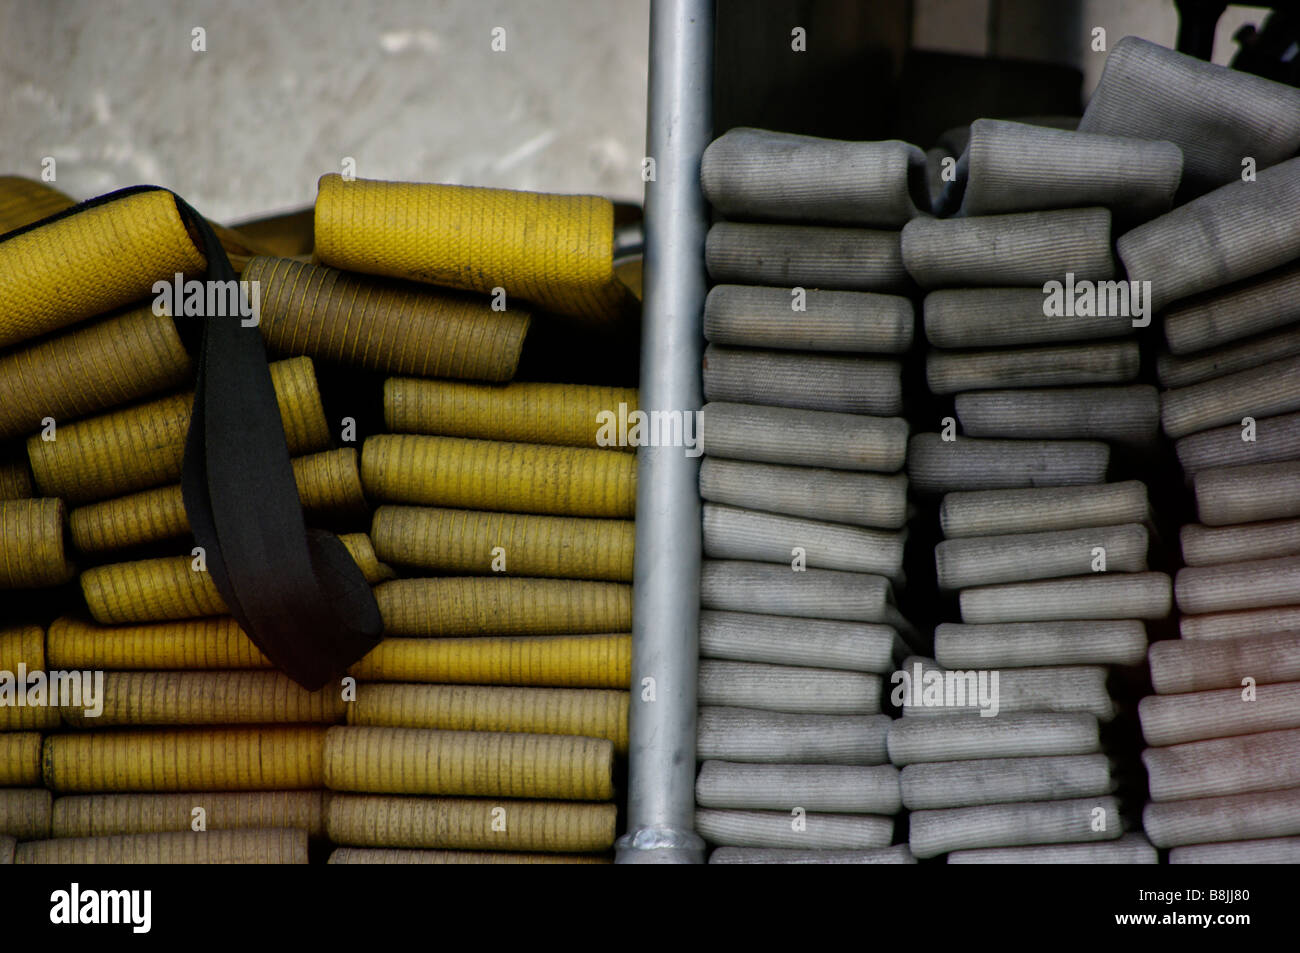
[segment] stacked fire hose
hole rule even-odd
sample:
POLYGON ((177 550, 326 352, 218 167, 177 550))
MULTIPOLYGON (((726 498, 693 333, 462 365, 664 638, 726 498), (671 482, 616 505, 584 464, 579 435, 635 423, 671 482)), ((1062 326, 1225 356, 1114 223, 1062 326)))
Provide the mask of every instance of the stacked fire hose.
POLYGON ((945 539, 934 550, 938 587, 958 598, 960 623, 942 623, 935 631, 934 658, 910 659, 911 693, 889 739, 891 758, 900 765, 913 853, 922 858, 949 853, 949 862, 1155 862, 1155 851, 1140 838, 1121 838, 1124 829, 1102 730, 1119 711, 1107 687, 1108 667, 1141 664, 1147 641, 1144 620, 1164 618, 1170 607, 1169 578, 1148 570, 1148 488, 1138 480, 1113 481, 1112 447, 1144 449, 1156 435, 1159 407, 1156 389, 1138 384, 1137 315, 1075 308, 1074 290, 1114 280, 1112 221, 1153 215, 1171 203, 1183 162, 1177 145, 980 119, 940 204, 953 217, 913 221, 903 232, 903 254, 909 271, 925 289, 926 377, 932 393, 954 399, 955 417, 944 418, 941 432, 915 435, 909 451, 909 473, 916 494, 942 498, 938 520, 945 539), (1052 314, 1044 307, 1054 282, 1070 305, 1052 314))
POLYGON ((1170 850, 1172 863, 1296 863, 1300 858, 1300 539, 1300 271, 1300 227, 1300 158, 1260 171, 1256 181, 1226 184, 1152 224, 1139 253, 1158 256, 1157 248, 1180 247, 1194 262, 1212 253, 1197 233, 1230 236, 1213 249, 1215 268, 1184 272, 1164 288, 1170 304, 1163 323, 1169 351, 1160 357, 1164 430, 1171 439, 1195 496, 1197 522, 1181 528, 1183 567, 1175 580, 1182 638, 1151 646, 1150 663, 1155 695, 1142 700, 1141 715, 1151 802, 1143 815, 1151 841, 1170 850))
MULTIPOLYGON (((1294 835, 1279 813, 1293 803, 1294 773, 1271 759, 1296 760, 1293 637, 1264 632, 1294 627, 1297 533, 1288 521, 1229 536, 1186 533, 1200 548, 1178 580, 1179 606, 1221 629, 1238 624, 1274 647, 1219 653, 1215 671, 1181 684, 1234 685, 1241 656, 1268 669, 1262 705, 1229 720, 1206 714, 1212 699, 1190 701, 1183 738, 1257 733, 1178 760, 1148 751, 1154 798, 1143 837, 1127 794, 1137 779, 1133 713, 1149 638, 1173 607, 1170 577, 1149 567, 1166 560, 1152 517, 1175 500, 1149 496, 1148 481, 1160 479, 1161 400, 1138 345, 1169 303, 1268 271, 1259 288, 1232 286, 1239 303, 1193 307, 1202 337, 1159 365, 1190 385, 1231 372, 1218 386, 1164 394, 1165 433, 1175 437, 1222 425, 1204 444, 1179 443, 1179 456, 1214 468, 1196 484, 1206 523, 1295 518, 1297 372, 1291 323, 1296 233, 1289 157, 1300 144, 1300 93, 1126 38, 1112 52, 1105 76, 1078 129, 978 120, 935 199, 933 218, 904 171, 920 153, 902 143, 846 143, 735 129, 710 146, 701 170, 706 196, 727 220, 713 225, 705 254, 714 286, 705 307, 704 536, 706 563, 702 581, 698 826, 719 862, 883 859, 879 852, 837 853, 847 843, 811 833, 816 809, 884 813, 883 777, 836 775, 801 747, 774 734, 805 709, 779 665, 828 666, 809 646, 821 618, 857 610, 852 599, 827 587, 816 603, 792 603, 801 555, 823 540, 822 568, 888 575, 899 568, 885 539, 832 531, 834 521, 892 529, 865 497, 845 511, 831 481, 852 436, 787 455, 817 413, 899 414, 898 405, 867 405, 881 387, 867 366, 789 353, 835 346, 871 352, 881 346, 813 336, 852 299, 909 290, 881 266, 894 246, 879 229, 900 226, 904 271, 923 289, 928 389, 952 407, 935 432, 912 437, 906 465, 922 520, 933 508, 943 538, 934 554, 939 593, 953 599, 960 620, 936 626, 932 653, 887 658, 882 634, 876 672, 900 665, 902 719, 886 725, 912 856, 962 862, 1153 862, 1172 836, 1151 826, 1162 799, 1257 792, 1260 806, 1238 823, 1225 810, 1200 839, 1294 835), (1264 419, 1246 451, 1235 443, 1249 413, 1264 419), (1218 199, 1196 197, 1239 176, 1248 164, 1252 175, 1218 199), (1211 565, 1251 553, 1269 559, 1230 570, 1211 565), (1266 331, 1222 356, 1204 347, 1266 331), (789 466, 829 468, 817 486, 789 466)), ((1269 840, 1251 857, 1291 857, 1292 843, 1269 840)), ((1150 651, 1158 691, 1162 676, 1163 642, 1150 651)), ((1150 742, 1155 703, 1148 699, 1141 718, 1150 742)), ((835 697, 824 680, 818 706, 835 697)), ((876 741, 864 723, 858 742, 876 741)))
MULTIPOLYGON (((965 216, 1012 213, 997 220, 915 222, 904 233, 904 254, 913 277, 932 286, 1009 273, 1037 261, 1033 306, 1008 294, 994 309, 969 292, 932 292, 925 303, 926 334, 937 347, 1021 344, 1128 333, 1100 311, 1101 295, 1086 312, 1086 279, 1146 282, 1146 310, 1126 309, 1139 327, 1162 310, 1171 345, 1188 356, 1161 358, 1161 377, 1184 382, 1157 402, 1151 388, 1125 386, 1139 374, 1138 348, 1121 342, 964 355, 931 353, 926 367, 932 390, 956 394, 956 415, 970 440, 914 437, 909 470, 916 491, 946 492, 940 518, 947 540, 936 550, 939 584, 960 591, 961 624, 938 627, 936 661, 950 668, 1002 667, 1002 705, 1055 712, 1021 737, 1037 757, 1019 763, 977 760, 1010 734, 1009 726, 978 728, 973 718, 901 720, 890 733, 891 756, 920 763, 903 769, 903 797, 910 816, 911 846, 918 858, 950 850, 949 862, 1155 862, 1153 848, 1295 834, 1295 735, 1300 702, 1281 688, 1255 708, 1234 705, 1238 691, 1165 698, 1165 693, 1236 685, 1245 652, 1270 683, 1286 681, 1289 635, 1262 636, 1273 650, 1229 643, 1157 643, 1150 648, 1152 678, 1161 695, 1142 702, 1141 727, 1152 747, 1144 755, 1152 801, 1143 818, 1150 843, 1134 833, 1106 845, 1028 847, 1019 845, 1120 837, 1103 762, 1096 758, 1095 721, 1112 713, 1100 669, 1081 665, 1131 665, 1142 653, 1142 619, 1159 619, 1171 608, 1168 581, 1146 571, 1146 490, 1139 483, 1101 484, 1107 472, 1105 445, 1018 445, 1005 440, 1099 439, 1126 451, 1139 476, 1154 456, 1134 451, 1153 442, 1158 407, 1167 436, 1180 438, 1231 422, 1237 426, 1179 441, 1179 458, 1209 468, 1194 478, 1202 522, 1219 525, 1297 515, 1295 474, 1281 465, 1214 469, 1253 460, 1239 448, 1243 415, 1280 415, 1298 409, 1296 369, 1263 338, 1246 341, 1224 364, 1203 348, 1285 324, 1294 307, 1284 296, 1300 240, 1294 209, 1300 183, 1300 160, 1285 161, 1300 145, 1300 92, 1209 65, 1127 38, 1111 54, 1101 83, 1075 133, 976 123, 946 210, 965 216), (1023 214, 1026 209, 1109 205, 1123 275, 1112 275, 1101 210, 1023 214), (1077 287, 1074 312, 1040 310, 1052 280, 1067 299, 1077 287), (1077 489, 1009 489, 1014 483, 1079 485, 1077 489), (1048 802, 987 806, 985 801, 1029 800, 1029 788, 1048 802), (1078 720, 1073 739, 1061 731, 1068 716, 1078 720), (1016 323, 1031 336, 1001 336, 1016 323), (1254 374, 1239 370, 1282 357, 1254 374), (919 757, 927 740, 942 752, 919 757), (982 243, 998 250, 980 261, 982 243), (1024 581, 1079 574, 1057 582, 1024 581)), ((1294 602, 1297 578, 1287 527, 1270 524, 1226 537, 1202 526, 1185 530, 1177 594, 1181 611, 1206 613, 1200 635, 1225 638, 1288 627, 1273 607, 1294 602), (1233 568, 1222 564, 1249 554, 1278 557, 1233 568)), ((1247 848, 1226 844, 1174 851, 1173 861, 1294 859, 1294 843, 1269 839, 1247 848)), ((1288 460, 1285 417, 1277 419, 1270 460, 1288 460)), ((1185 638, 1197 620, 1184 616, 1185 638)))
POLYGON ((702 160, 702 188, 717 212, 750 221, 719 221, 707 236, 707 265, 715 283, 705 306, 704 408, 701 421, 704 566, 701 581, 697 829, 714 850, 712 863, 783 862, 911 862, 905 846, 892 846, 899 801, 898 770, 888 763, 884 741, 891 718, 882 712, 883 681, 908 626, 894 605, 894 588, 902 585, 907 483, 902 473, 908 428, 902 412, 901 362, 913 336, 913 310, 900 254, 899 228, 917 214, 915 199, 924 189, 924 156, 903 142, 841 143, 738 128, 712 143, 702 160))
MULTIPOLYGON (((719 217, 707 240, 705 409, 678 432, 685 452, 704 451, 696 826, 718 863, 1123 862, 1295 862, 1300 854, 1300 157, 1300 91, 1129 39, 1118 42, 1078 129, 984 120, 931 155, 902 142, 836 142, 742 128, 725 133, 704 155, 701 185, 719 217), (1171 587, 1156 525, 1182 519, 1180 494, 1163 485, 1161 431, 1172 440, 1197 513, 1181 534, 1182 569, 1171 587), (928 396, 916 394, 907 371, 919 301, 928 396), (932 552, 903 564, 909 524, 943 536, 932 552), (1149 643, 1176 600, 1181 638, 1149 643), (1153 692, 1133 711, 1145 657, 1153 692)), ((41 184, 0 177, 0 862, 307 862, 310 853, 337 863, 588 862, 606 860, 616 832, 617 768, 627 747, 637 390, 597 368, 520 370, 539 329, 569 329, 550 361, 624 325, 635 308, 612 266, 614 209, 600 200, 324 177, 310 236, 266 224, 213 232, 240 275, 260 288, 255 340, 267 404, 283 461, 230 486, 240 429, 210 430, 216 359, 176 298, 160 309, 156 284, 212 273, 204 222, 168 192, 140 189, 81 206, 41 184), (263 622, 282 566, 230 564, 212 531, 216 507, 274 495, 277 480, 299 499, 319 583, 374 607, 374 631, 362 650, 327 641, 370 632, 321 625, 320 655, 348 662, 313 676, 263 622), (366 426, 364 403, 382 409, 382 425, 366 426)), ((277 548, 277 534, 240 524, 240 560, 277 548)))
MULTIPOLYGON (((615 754, 625 751, 635 455, 597 442, 599 413, 637 404, 634 388, 513 382, 535 307, 561 313, 590 328, 625 320, 634 304, 612 269, 613 208, 600 199, 326 178, 315 209, 315 247, 223 242, 261 299, 259 332, 274 359, 270 371, 299 496, 310 525, 336 531, 374 593, 385 638, 346 673, 312 691, 278 671, 230 615, 192 540, 180 474, 193 401, 182 320, 147 304, 153 280, 200 268, 181 230, 164 243, 171 198, 127 210, 103 227, 130 234, 133 214, 144 219, 134 282, 124 281, 116 299, 85 304, 83 325, 42 328, 14 304, 0 321, 1 436, 25 438, 26 460, 5 466, 0 507, 1 588, 17 591, 76 580, 86 611, 0 633, 0 671, 105 673, 97 711, 80 703, 0 710, 0 834, 5 854, 20 862, 307 862, 309 839, 341 845, 336 862, 526 862, 602 860, 614 841, 615 754), (391 374, 382 386, 387 435, 358 440, 356 417, 327 418, 315 362, 352 374, 391 374)), ((78 232, 84 211, 0 239, 6 274, 73 284, 92 247, 78 232)), ((51 611, 67 611, 66 592, 51 598, 51 611)))

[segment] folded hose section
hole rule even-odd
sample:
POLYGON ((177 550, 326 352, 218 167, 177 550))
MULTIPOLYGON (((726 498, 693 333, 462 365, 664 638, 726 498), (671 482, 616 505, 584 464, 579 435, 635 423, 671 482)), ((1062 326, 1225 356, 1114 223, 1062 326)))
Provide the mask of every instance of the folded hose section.
POLYGON ((351 363, 367 369, 429 377, 465 378, 486 381, 505 381, 513 377, 531 316, 518 310, 494 311, 487 300, 446 292, 434 293, 397 282, 365 277, 287 259, 253 258, 244 269, 243 279, 260 282, 262 334, 272 351, 351 363))
POLYGON ((1297 672, 1290 644, 1253 645, 1300 625, 1300 405, 1296 289, 1300 91, 1127 37, 1116 45, 1081 123, 976 121, 931 156, 960 154, 955 179, 932 165, 928 205, 910 185, 919 150, 900 142, 848 143, 743 128, 730 130, 705 151, 700 183, 716 214, 703 255, 714 286, 705 308, 703 542, 701 593, 697 827, 720 861, 880 862, 894 839, 891 815, 906 808, 909 854, 957 863, 1154 863, 1265 859, 1296 857, 1297 672), (902 699, 897 721, 883 714, 879 677, 891 666, 941 684, 991 672, 1001 676, 1000 713, 902 699), (916 285, 923 290, 925 390, 919 397, 886 361, 858 355, 900 353, 916 285), (1176 445, 1200 523, 1182 531, 1183 569, 1168 548, 1170 516, 1185 505, 1164 432, 1176 445), (1157 660, 1187 682, 1196 642, 1246 644, 1202 661, 1221 670, 1207 683, 1161 688, 1157 660), (1150 645, 1155 696, 1139 704, 1148 639, 1167 639, 1176 602, 1187 660, 1150 645), (902 573, 903 529, 920 525, 932 565, 902 573), (872 626, 916 642, 911 658, 883 639, 874 656, 864 646, 872 626), (892 592, 937 623, 933 634, 911 632, 892 592), (910 508, 890 476, 902 469, 913 495, 910 508), (861 719, 856 742, 834 719, 861 719), (1148 352, 1158 333, 1162 320, 1168 353, 1148 352), (917 576, 935 587, 914 597, 917 576), (1054 313, 1051 293, 1072 299, 1054 313))
MULTIPOLYGON (((614 842, 616 769, 626 755, 636 443, 620 438, 617 420, 638 409, 635 387, 512 380, 531 321, 523 301, 609 322, 630 302, 612 276, 612 208, 604 200, 538 197, 451 188, 443 217, 507 210, 499 224, 522 242, 485 286, 412 274, 358 273, 266 255, 259 243, 217 228, 248 281, 258 281, 259 321, 246 329, 233 318, 172 316, 146 304, 153 282, 175 276, 169 261, 120 295, 84 305, 85 324, 59 332, 52 315, 0 357, 0 435, 25 438, 29 460, 3 468, 3 585, 26 589, 68 581, 73 550, 92 563, 78 579, 92 621, 67 614, 48 626, 3 633, 0 662, 102 674, 96 695, 47 707, 3 709, 0 785, 0 836, 17 837, 20 862, 298 862, 307 837, 331 839, 360 862, 390 862, 389 850, 429 854, 418 862, 600 861, 614 842), (295 663, 258 626, 296 620, 316 640, 330 632, 320 616, 339 611, 322 597, 307 612, 284 600, 283 526, 262 505, 274 485, 293 493, 295 524, 338 528, 342 536, 302 531, 341 544, 348 578, 310 558, 325 587, 344 595, 355 578, 373 610, 373 638, 353 649, 335 639, 295 663), (393 431, 334 450, 326 381, 340 366, 395 375, 384 386, 385 418, 393 431), (397 819, 398 828, 358 830, 349 821, 376 798, 395 810, 451 810, 460 835, 432 837, 397 819), (260 527, 234 526, 240 562, 207 538, 237 508, 259 511, 260 527), (382 555, 363 531, 373 501, 385 502, 367 528, 380 534, 382 555), (254 585, 254 593, 221 586, 222 571, 254 585), (199 830, 220 834, 207 852, 191 842, 199 830), (512 297, 504 311, 487 297, 500 283, 512 297), (276 441, 247 434, 279 419, 276 441), (273 595, 285 604, 268 608, 255 600, 273 595)), ((225 280, 222 251, 189 209, 159 190, 140 190, 152 213, 180 210, 172 240, 195 251, 184 275, 225 280)), ((408 205, 437 187, 401 186, 408 205)), ((453 268, 470 251, 450 241, 453 268)))
MULTIPOLYGON (((1294 339, 1300 327, 1294 293, 1300 238, 1293 211, 1300 196, 1300 161, 1282 155, 1250 181, 1224 175, 1213 189, 1124 237, 1119 250, 1131 272, 1152 276, 1167 306, 1163 332, 1168 349, 1158 367, 1163 385, 1161 421, 1165 435, 1174 440, 1179 464, 1195 502, 1194 515, 1178 531, 1182 560, 1173 585, 1180 637, 1151 645, 1148 658, 1153 692, 1141 700, 1138 711, 1145 748, 1141 756, 1149 781, 1141 824, 1153 844, 1169 851, 1169 863, 1294 863, 1300 853, 1300 643, 1300 429, 1295 425, 1300 406, 1294 339), (1175 265, 1166 251, 1172 241, 1184 248, 1175 265)), ((1242 121, 1296 96, 1290 89, 1245 108, 1242 121)))
POLYGON ((325 264, 363 273, 388 276, 490 294, 495 287, 552 311, 595 320, 614 319, 630 295, 613 270, 614 210, 610 201, 592 196, 551 195, 474 187, 370 181, 329 174, 320 178, 315 221, 316 253, 325 264))
MULTIPOLYGON (((184 397, 174 399, 161 411, 174 428, 173 451, 184 446, 182 474, 173 473, 175 457, 165 455, 162 471, 145 464, 144 486, 181 475, 188 523, 206 556, 206 567, 224 605, 279 666, 314 689, 341 671, 377 640, 381 623, 369 587, 336 537, 317 531, 307 532, 293 481, 285 435, 260 335, 232 316, 208 313, 215 295, 186 297, 186 310, 201 311, 202 326, 192 409, 184 397), (277 567, 273 581, 263 573, 268 564, 277 567)), ((211 227, 175 194, 144 186, 110 194, 0 237, 0 292, 6 305, 0 317, 0 346, 14 344, 131 303, 180 275, 204 274, 209 282, 235 283, 235 275, 211 227)), ((46 458, 69 443, 56 439, 46 442, 35 437, 30 445, 38 472, 37 485, 58 483, 58 464, 46 465, 46 458)), ((125 486, 110 482, 107 494, 137 487, 129 478, 125 486)), ((104 461, 111 473, 115 455, 109 450, 104 461)))
POLYGON ((894 847, 894 816, 901 808, 898 769, 887 761, 883 677, 910 626, 895 604, 895 590, 903 587, 907 510, 906 449, 901 354, 911 346, 914 324, 899 230, 929 211, 922 151, 902 142, 850 143, 734 128, 705 150, 701 184, 715 211, 747 221, 718 221, 710 230, 704 257, 715 284, 706 301, 702 423, 704 457, 700 471, 703 551, 699 631, 696 829, 713 850, 709 862, 912 863, 907 846, 894 847))

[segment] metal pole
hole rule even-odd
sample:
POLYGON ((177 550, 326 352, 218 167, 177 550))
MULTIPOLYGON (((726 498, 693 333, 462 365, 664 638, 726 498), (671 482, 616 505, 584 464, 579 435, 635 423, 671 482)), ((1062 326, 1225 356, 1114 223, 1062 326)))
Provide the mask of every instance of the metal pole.
MULTIPOLYGON (((701 510, 698 492, 699 459, 679 446, 642 446, 638 450, 629 780, 628 831, 618 842, 618 863, 702 863, 704 844, 693 831, 696 728, 701 510)), ((714 0, 651 0, 647 157, 654 160, 654 176, 645 186, 645 274, 639 407, 645 411, 677 412, 693 418, 701 405, 702 313, 707 284, 703 253, 709 217, 699 181, 701 155, 711 138, 714 0)))

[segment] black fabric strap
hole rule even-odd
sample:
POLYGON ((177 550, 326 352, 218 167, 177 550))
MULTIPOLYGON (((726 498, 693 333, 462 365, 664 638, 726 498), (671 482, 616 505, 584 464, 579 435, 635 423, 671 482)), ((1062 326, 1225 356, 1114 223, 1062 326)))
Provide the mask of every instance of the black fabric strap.
MULTIPOLYGON (((336 535, 306 528, 261 335, 257 327, 243 327, 239 316, 204 315, 193 411, 185 450, 182 485, 185 508, 196 542, 205 549, 207 568, 232 615, 269 660, 305 689, 317 690, 378 644, 383 629, 377 603, 358 566, 336 535)), ((208 280, 235 281, 236 275, 209 224, 177 196, 177 209, 198 240, 208 262, 208 280)))

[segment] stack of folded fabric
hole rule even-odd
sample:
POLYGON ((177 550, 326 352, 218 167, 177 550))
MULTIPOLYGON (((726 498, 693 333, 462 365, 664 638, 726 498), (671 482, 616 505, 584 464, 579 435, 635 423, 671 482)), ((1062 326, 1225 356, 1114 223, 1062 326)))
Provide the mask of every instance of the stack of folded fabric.
MULTIPOLYGON (((60 499, 37 499, 24 453, 0 438, 0 681, 0 865, 13 860, 17 842, 49 837, 51 796, 42 784, 41 761, 43 733, 59 725, 58 709, 18 704, 20 694, 26 703, 29 687, 45 673, 44 627, 13 624, 23 613, 15 601, 24 596, 42 597, 51 588, 67 582, 75 573, 65 549, 66 511, 60 499)), ((0 235, 72 206, 72 200, 46 185, 18 177, 0 176, 0 235)), ((0 414, 5 414, 13 398, 6 388, 8 375, 0 369, 0 414)), ((5 364, 0 351, 0 368, 5 364)))
MULTIPOLYGON (((560 862, 604 860, 615 836, 614 757, 626 753, 636 467, 626 421, 638 411, 636 389, 580 383, 470 383, 429 377, 507 381, 513 376, 526 316, 516 331, 498 323, 493 334, 465 338, 472 347, 490 338, 510 359, 494 374, 436 372, 413 361, 384 383, 384 433, 367 438, 361 454, 361 485, 377 505, 370 531, 378 556, 401 573, 376 589, 386 639, 352 670, 359 682, 346 727, 332 728, 325 749, 325 783, 332 791, 325 825, 338 850, 331 862, 560 862)), ((504 291, 545 310, 594 323, 618 320, 628 293, 613 274, 613 206, 596 198, 523 195, 493 190, 353 182, 325 177, 317 204, 317 251, 326 264, 393 278, 432 282, 482 294, 504 291), (409 233, 381 227, 394 202, 411 209, 409 233)), ((289 312, 319 313, 310 276, 286 274, 271 296, 289 312)), ((492 317, 519 322, 512 298, 508 310, 492 317)))
MULTIPOLYGON (((13 586, 57 584, 73 572, 62 556, 64 507, 88 615, 57 618, 49 628, 4 633, 0 662, 31 657, 26 666, 106 674, 96 708, 77 703, 46 709, 41 729, 67 726, 44 737, 29 730, 5 743, 0 785, 46 784, 15 810, 28 825, 0 823, 0 836, 18 836, 17 861, 306 861, 309 836, 359 847, 338 859, 361 862, 596 859, 614 843, 614 754, 626 745, 634 456, 623 449, 594 449, 598 411, 635 403, 635 390, 509 382, 519 366, 532 304, 564 309, 592 325, 631 313, 626 288, 612 276, 613 208, 603 200, 340 180, 326 176, 316 210, 315 247, 238 245, 242 277, 259 285, 260 323, 297 488, 310 525, 335 531, 375 592, 388 636, 344 678, 311 692, 277 671, 231 617, 192 540, 180 479, 193 398, 184 324, 142 302, 60 335, 28 342, 17 315, 0 360, 0 436, 26 437, 31 483, 48 500, 0 515, 13 586), (352 409, 370 371, 392 375, 384 394, 390 429, 449 435, 360 438, 352 409), (351 375, 348 392, 322 397, 317 364, 351 375), (421 578, 401 579, 377 556, 368 533, 372 519, 388 554, 421 578), (413 233, 391 224, 392 202, 407 207, 413 233), (372 513, 370 500, 439 505, 386 507, 372 513), (54 439, 42 433, 48 416, 58 423, 54 439), (496 263, 476 241, 507 256, 496 263)), ((156 278, 195 266, 142 256, 143 296, 156 278)), ((25 467, 0 474, 25 497, 25 467)))
MULTIPOLYGON (((1181 529, 1183 562, 1175 587, 1182 639, 1152 645, 1149 662, 1155 693, 1140 708, 1151 800, 1143 820, 1152 843, 1170 850, 1171 863, 1296 863, 1300 856, 1300 668, 1300 409, 1300 158, 1271 165, 1260 159, 1256 177, 1224 184, 1132 234, 1119 248, 1131 271, 1151 275, 1165 310, 1164 327, 1168 349, 1157 362, 1164 393, 1162 419, 1195 497, 1196 519, 1181 529)), ((1296 92, 1280 86, 1267 100, 1300 108, 1296 92)))
POLYGON ((902 786, 915 856, 949 855, 950 862, 1155 862, 1155 851, 1139 837, 1125 837, 1099 727, 1114 718, 1118 706, 1107 690, 1108 667, 1140 664, 1147 641, 1144 620, 1162 619, 1170 610, 1170 579, 1148 569, 1149 518, 1146 486, 1137 480, 1108 481, 1149 460, 1159 421, 1158 391, 1139 382, 1139 348, 1133 332, 1151 317, 1116 273, 1111 237, 1170 208, 1180 181, 1183 152, 1172 142, 979 119, 938 207, 949 218, 917 219, 903 228, 903 257, 910 275, 925 289, 926 373, 931 394, 954 403, 951 417, 934 421, 941 431, 913 436, 907 459, 913 490, 924 502, 942 498, 939 521, 944 538, 935 551, 939 590, 959 598, 961 624, 943 623, 935 631, 934 658, 911 659, 913 697, 890 735, 890 755, 903 769, 902 786), (995 672, 1000 695, 981 699, 988 714, 978 714, 972 694, 925 702, 921 681, 991 689, 995 672))
POLYGON ((1141 665, 1148 640, 1143 620, 1161 618, 1169 612, 1169 580, 1164 574, 1147 573, 1147 489, 1137 480, 1111 484, 954 492, 945 496, 939 517, 946 537, 935 553, 940 588, 959 593, 962 623, 941 623, 935 630, 934 660, 913 657, 903 664, 910 691, 901 695, 904 717, 892 726, 888 741, 891 760, 901 767, 902 800, 910 812, 910 849, 921 859, 947 853, 949 863, 1155 863, 1157 853, 1139 836, 1123 836, 1111 759, 1100 733, 1120 709, 1108 690, 1108 668, 1141 665), (1099 548, 1105 550, 1106 572, 1096 572, 1099 548))
MULTIPOLYGON (((576 855, 612 846, 614 805, 554 800, 610 801, 612 757, 626 753, 636 459, 626 448, 597 446, 600 414, 636 411, 636 390, 580 385, 516 383, 502 387, 395 377, 385 385, 385 416, 392 434, 370 437, 363 451, 363 482, 376 502, 372 533, 378 553, 404 574, 376 590, 388 638, 353 670, 360 681, 347 728, 337 729, 340 745, 390 745, 421 734, 465 744, 512 741, 490 764, 469 770, 476 749, 448 750, 441 760, 463 761, 465 776, 511 777, 515 787, 466 790, 434 778, 406 783, 347 772, 326 780, 332 789, 359 793, 331 799, 331 839, 361 848, 559 851, 576 855), (474 803, 395 795, 460 794, 552 800, 474 803), (444 836, 439 813, 449 811, 462 831, 444 836), (494 829, 490 811, 508 807, 512 816, 494 829)), ((333 862, 402 861, 406 855, 351 849, 337 853, 333 862)))
POLYGON ((912 861, 904 846, 891 846, 899 796, 897 770, 887 763, 881 674, 891 669, 905 623, 893 603, 893 587, 901 585, 907 512, 900 356, 913 340, 913 311, 901 262, 898 228, 929 205, 924 189, 924 155, 904 142, 840 142, 737 128, 711 144, 702 163, 703 190, 719 214, 762 221, 719 221, 707 236, 707 264, 715 284, 706 301, 702 467, 704 565, 701 583, 697 830, 715 849, 709 862, 883 863, 912 861))
MULTIPOLYGON (((12 862, 18 842, 44 839, 49 836, 51 820, 51 795, 43 783, 41 765, 43 734, 59 725, 58 708, 28 705, 31 680, 43 678, 45 673, 44 630, 36 625, 0 629, 0 696, 3 700, 0 710, 0 864, 12 862)), ((10 545, 0 530, 0 557, 11 553, 10 545)), ((0 514, 5 504, 0 502, 0 514)))
MULTIPOLYGON (((6 511, 0 542, 16 586, 50 585, 74 577, 94 616, 106 623, 176 619, 225 611, 206 573, 190 571, 202 554, 94 566, 153 545, 185 553, 188 529, 178 484, 193 398, 191 362, 182 321, 148 302, 155 282, 198 271, 202 262, 168 194, 153 190, 11 232, 0 242, 8 273, 38 289, 53 282, 49 298, 7 293, 0 325, 0 439, 25 455, 18 474, 31 480, 27 516, 6 511), (116 228, 114 243, 95 242, 95 232, 116 228)), ((9 759, 8 783, 35 783, 47 790, 24 792, 16 862, 306 862, 309 832, 320 833, 320 794, 300 789, 321 787, 312 748, 313 725, 343 714, 337 693, 309 693, 276 672, 165 671, 145 653, 123 652, 119 633, 76 618, 5 632, 0 669, 37 671, 45 689, 26 688, 27 708, 0 707, 4 721, 37 717, 45 736, 33 735, 21 762, 9 759), (97 658, 118 652, 117 665, 97 658)), ((291 451, 301 454, 325 450, 330 441, 311 360, 300 358, 279 363, 271 372, 291 451)), ((300 481, 318 493, 335 493, 341 451, 309 457, 300 481)), ((47 620, 66 610, 72 590, 29 601, 26 610, 47 620)), ((181 655, 189 648, 164 637, 154 648, 181 655)), ((267 664, 246 640, 248 662, 267 664)))

